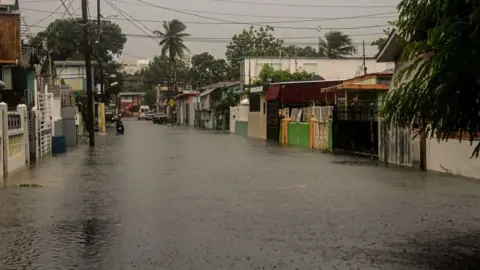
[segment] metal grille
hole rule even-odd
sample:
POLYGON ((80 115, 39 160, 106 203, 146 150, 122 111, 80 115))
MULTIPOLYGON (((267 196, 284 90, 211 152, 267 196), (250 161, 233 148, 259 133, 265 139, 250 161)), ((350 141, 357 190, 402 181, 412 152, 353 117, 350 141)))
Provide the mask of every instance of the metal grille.
POLYGON ((38 155, 40 158, 50 153, 52 149, 52 138, 51 140, 52 128, 51 105, 50 101, 53 97, 53 93, 38 93, 38 103, 37 110, 38 118, 37 116, 38 138, 37 136, 39 142, 38 146, 39 152, 38 150, 38 155))
POLYGON ((8 130, 18 129, 22 128, 21 123, 21 117, 19 113, 17 112, 8 112, 8 130))

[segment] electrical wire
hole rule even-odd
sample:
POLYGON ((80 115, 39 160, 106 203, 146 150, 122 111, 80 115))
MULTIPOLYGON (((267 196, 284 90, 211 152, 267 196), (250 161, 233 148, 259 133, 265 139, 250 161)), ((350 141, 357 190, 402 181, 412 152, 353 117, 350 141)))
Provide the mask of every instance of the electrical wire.
POLYGON ((111 7, 118 12, 133 25, 144 33, 149 37, 153 39, 157 42, 160 42, 156 37, 152 35, 153 33, 154 32, 143 24, 144 23, 139 22, 139 23, 152 33, 149 33, 142 28, 140 27, 131 20, 132 19, 127 18, 127 15, 135 20, 137 20, 127 13, 123 11, 117 7, 112 3, 108 0, 105 0, 105 4, 106 3, 111 7))
MULTIPOLYGON (((306 22, 325 21, 340 20, 357 19, 361 18, 366 19, 392 18, 396 17, 387 15, 389 14, 397 14, 397 12, 385 12, 387 13, 382 13, 359 15, 354 16, 338 17, 325 17, 311 18, 305 17, 305 19, 299 20, 293 20, 271 21, 263 21, 249 22, 252 23, 276 24, 279 23, 299 23, 306 22)), ((214 22, 203 22, 187 21, 183 21, 184 23, 189 24, 223 25, 235 25, 238 23, 214 22)), ((145 22, 162 23, 164 20, 140 19, 136 20, 140 22, 145 22)), ((23 8, 22 10, 37 12, 50 13, 50 11, 28 8, 23 8)), ((123 18, 110 18, 110 20, 117 20, 124 21, 128 19, 123 18)), ((236 16, 238 15, 226 13, 219 13, 223 15, 236 16)), ((242 16, 248 16, 257 17, 258 16, 250 15, 243 14, 242 16)), ((56 14, 64 14, 60 12, 56 12, 56 14)), ((73 14, 77 16, 80 16, 80 14, 73 14)), ((291 17, 294 18, 302 18, 300 17, 291 17)), ((267 16, 268 19, 272 16, 267 16)), ((119 2, 117 1, 110 1, 113 2, 119 2)), ((278 16, 274 17, 278 19, 278 16)), ((259 16, 258 17, 265 17, 263 16, 259 16)))
MULTIPOLYGON (((199 40, 207 42, 207 41, 212 40, 216 40, 231 41, 232 37, 200 37, 191 36, 183 38, 187 41, 191 39, 194 40, 199 40)), ((143 35, 139 34, 135 34, 125 33, 123 34, 128 37, 139 38, 147 38, 156 37, 154 36, 146 33, 143 35)), ((303 36, 299 37, 279 37, 277 38, 283 40, 286 39, 317 39, 320 37, 316 36, 303 36)), ((378 35, 382 35, 385 33, 377 32, 376 33, 354 34, 348 35, 351 36, 369 36, 378 35)), ((41 28, 45 29, 47 27, 41 26, 33 26, 36 28, 41 28)))
MULTIPOLYGON (((178 13, 197 17, 221 22, 226 22, 234 24, 245 25, 250 25, 254 26, 267 27, 268 25, 261 24, 257 24, 245 22, 239 22, 227 20, 220 19, 206 16, 195 14, 190 12, 186 12, 181 10, 169 8, 165 7, 142 0, 136 0, 139 2, 151 5, 153 7, 178 13)), ((323 30, 342 30, 365 29, 369 28, 386 27, 390 25, 384 24, 382 25, 359 26, 354 27, 344 28, 320 28, 323 30)), ((300 30, 311 30, 318 31, 320 27, 297 27, 279 26, 274 27, 276 28, 300 30)))
POLYGON ((210 0, 213 1, 227 3, 241 4, 254 5, 273 6, 294 7, 298 7, 319 8, 396 8, 396 6, 378 5, 321 5, 299 4, 286 4, 282 3, 260 2, 254 2, 235 0, 210 0))
POLYGON ((24 34, 25 32, 25 31, 29 31, 31 27, 35 26, 44 21, 55 14, 55 13, 63 7, 63 4, 61 4, 61 5, 51 12, 46 16, 41 19, 28 28, 27 29, 23 32, 21 33, 24 34))

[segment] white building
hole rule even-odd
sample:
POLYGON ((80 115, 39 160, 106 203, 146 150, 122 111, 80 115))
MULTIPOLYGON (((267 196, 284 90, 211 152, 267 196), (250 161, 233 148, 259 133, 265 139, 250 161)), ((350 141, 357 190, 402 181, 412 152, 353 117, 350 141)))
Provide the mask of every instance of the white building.
MULTIPOLYGON (((86 91, 87 86, 86 79, 86 70, 85 61, 54 61, 54 67, 56 70, 56 76, 58 80, 63 80, 63 82, 71 87, 73 91, 81 90, 86 91)), ((96 66, 96 62, 92 61, 91 73, 94 74, 94 67, 96 66)), ((93 81, 92 79, 92 88, 94 88, 93 81)))
MULTIPOLYGON (((341 80, 353 78, 364 73, 363 64, 363 58, 334 59, 301 57, 293 58, 263 57, 245 57, 240 64, 240 85, 243 86, 258 80, 259 74, 262 68, 266 64, 270 64, 276 69, 280 69, 287 70, 291 72, 302 71, 312 72, 322 77, 326 80, 341 80)), ((371 73, 380 72, 394 67, 394 63, 377 63, 376 58, 368 58, 364 61, 367 68, 367 73, 371 73)))
POLYGON ((139 71, 140 71, 144 68, 148 67, 149 62, 150 64, 150 59, 139 59, 141 60, 131 61, 123 61, 123 65, 122 70, 128 74, 130 74, 132 75, 139 71))

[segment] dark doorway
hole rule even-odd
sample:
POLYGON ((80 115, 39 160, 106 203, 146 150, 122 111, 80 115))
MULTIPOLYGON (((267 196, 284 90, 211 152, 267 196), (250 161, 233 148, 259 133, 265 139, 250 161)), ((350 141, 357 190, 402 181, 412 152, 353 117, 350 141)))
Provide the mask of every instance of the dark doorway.
POLYGON ((271 100, 267 101, 266 110, 266 115, 267 113, 266 120, 267 121, 266 128, 267 128, 266 133, 267 140, 277 141, 278 142, 279 141, 280 123, 279 112, 280 106, 280 102, 277 98, 276 100, 271 100))

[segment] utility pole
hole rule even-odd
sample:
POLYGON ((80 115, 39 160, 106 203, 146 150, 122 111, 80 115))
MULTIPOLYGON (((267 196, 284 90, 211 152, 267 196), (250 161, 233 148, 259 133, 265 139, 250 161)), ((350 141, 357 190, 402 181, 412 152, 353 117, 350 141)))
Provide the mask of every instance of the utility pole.
MULTIPOLYGON (((105 94, 104 85, 105 78, 104 77, 104 72, 102 60, 99 56, 98 63, 99 61, 100 75, 100 93, 103 99, 105 94)), ((100 39, 101 31, 101 0, 97 0, 97 21, 99 34, 98 36, 100 39)))
POLYGON ((363 63, 364 75, 368 74, 367 73, 366 61, 365 48, 365 41, 363 41, 363 63))
POLYGON ((87 128, 89 135, 89 142, 90 146, 95 146, 94 122, 93 111, 93 92, 92 85, 91 62, 91 45, 89 39, 89 23, 87 11, 87 0, 81 0, 81 1, 83 28, 84 53, 86 69, 87 97, 87 128))

